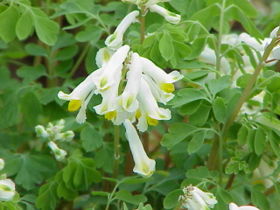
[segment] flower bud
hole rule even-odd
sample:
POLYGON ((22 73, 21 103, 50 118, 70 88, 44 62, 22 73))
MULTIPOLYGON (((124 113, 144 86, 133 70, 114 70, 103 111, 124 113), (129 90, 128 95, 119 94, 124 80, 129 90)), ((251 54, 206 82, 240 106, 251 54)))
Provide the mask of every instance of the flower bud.
POLYGON ((45 128, 43 128, 45 127, 41 125, 37 125, 35 128, 35 131, 38 137, 47 138, 49 137, 49 135, 45 128))
POLYGON ((16 191, 15 190, 15 185, 13 181, 9 179, 2 179, 4 180, 0 180, 0 201, 8 201, 12 200, 15 195, 16 191))
POLYGON ((5 161, 1 158, 0 159, 0 170, 4 170, 3 169, 5 165, 5 161))

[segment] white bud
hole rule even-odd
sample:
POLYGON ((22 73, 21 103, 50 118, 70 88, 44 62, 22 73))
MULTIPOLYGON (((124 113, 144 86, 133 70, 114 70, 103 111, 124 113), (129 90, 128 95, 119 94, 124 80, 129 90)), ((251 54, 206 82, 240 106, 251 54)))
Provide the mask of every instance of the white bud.
POLYGON ((0 180, 0 201, 11 201, 15 195, 16 191, 15 190, 15 185, 13 181, 9 179, 2 179, 4 180, 0 180))
POLYGON ((35 128, 35 131, 38 137, 47 138, 49 137, 49 135, 45 128, 43 128, 45 127, 41 125, 37 125, 35 128))
POLYGON ((51 140, 48 144, 49 147, 52 151, 55 156, 56 160, 60 161, 64 160, 66 155, 67 155, 67 152, 65 150, 61 149, 52 141, 51 140))
POLYGON ((1 158, 0 159, 0 170, 4 170, 3 169, 5 165, 5 161, 1 158))

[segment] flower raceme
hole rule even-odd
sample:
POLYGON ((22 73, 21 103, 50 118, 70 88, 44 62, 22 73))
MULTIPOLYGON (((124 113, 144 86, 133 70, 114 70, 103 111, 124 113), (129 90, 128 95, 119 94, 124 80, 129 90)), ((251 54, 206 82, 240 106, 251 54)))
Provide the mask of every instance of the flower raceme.
POLYGON ((145 151, 136 130, 132 124, 129 120, 125 120, 124 124, 126 131, 126 136, 128 140, 130 148, 135 164, 135 166, 133 170, 134 172, 146 177, 148 177, 152 175, 155 170, 155 160, 150 159, 145 152, 145 151))

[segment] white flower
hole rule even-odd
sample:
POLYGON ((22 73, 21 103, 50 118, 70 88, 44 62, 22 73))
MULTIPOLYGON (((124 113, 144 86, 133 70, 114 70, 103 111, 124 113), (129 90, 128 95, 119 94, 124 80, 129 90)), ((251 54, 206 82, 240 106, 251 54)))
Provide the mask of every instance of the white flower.
POLYGON ((146 75, 151 77, 158 85, 164 92, 168 93, 172 93, 175 89, 173 83, 183 78, 183 74, 182 76, 178 71, 172 71, 172 72, 168 74, 163 70, 157 66, 151 61, 145 58, 142 57, 140 58, 143 66, 143 71, 146 75))
POLYGON ((276 38, 280 35, 277 34, 280 28, 280 26, 279 26, 275 28, 274 28, 270 34, 270 38, 274 39, 272 38, 276 38))
POLYGON ((54 140, 57 141, 67 141, 65 142, 69 141, 68 142, 72 140, 74 137, 74 132, 71 130, 69 130, 69 131, 57 133, 54 137, 54 140))
POLYGON ((150 6, 149 9, 152 13, 153 12, 157 13, 165 18, 165 20, 173 24, 178 24, 181 20, 181 16, 172 12, 169 11, 163 7, 159 6, 155 4, 155 5, 150 6))
POLYGON ((0 171, 3 170, 3 169, 5 165, 5 161, 1 158, 0 159, 0 171))
POLYGON ((229 210, 260 210, 256 207, 252 206, 242 206, 238 207, 235 203, 230 203, 229 206, 229 210))
POLYGON ((126 15, 126 16, 117 27, 113 34, 109 35, 105 41, 106 46, 111 49, 114 50, 115 50, 122 46, 123 42, 123 36, 129 26, 133 23, 137 21, 137 16, 139 15, 139 11, 136 11, 136 10, 126 15))
POLYGON ((58 96, 60 99, 69 101, 68 107, 68 111, 73 112, 79 110, 78 114, 76 118, 77 122, 81 123, 85 122, 86 118, 86 109, 89 102, 96 88, 94 83, 93 80, 97 77, 98 77, 101 72, 101 69, 97 69, 99 70, 94 71, 69 94, 65 94, 64 92, 60 91, 59 90, 58 96))
POLYGON ((182 207, 186 208, 189 210, 199 210, 213 208, 217 201, 215 197, 212 193, 206 192, 203 191, 196 187, 192 186, 189 186, 183 189, 184 195, 180 196, 179 199, 182 203, 182 207))
POLYGON ((122 70, 123 64, 126 58, 130 49, 131 48, 127 45, 120 47, 112 56, 109 61, 106 65, 102 67, 102 71, 100 76, 93 78, 94 83, 96 86, 98 91, 101 92, 102 92, 109 89, 113 84, 117 82, 115 76, 122 70))
POLYGON ((131 64, 127 67, 129 67, 129 70, 126 77, 127 77, 127 83, 123 92, 121 96, 121 104, 124 110, 128 111, 129 112, 133 112, 137 110, 138 108, 138 102, 136 98, 137 97, 140 85, 142 70, 142 65, 140 61, 139 55, 137 53, 133 53, 131 57, 131 64))
POLYGON ((38 137, 47 138, 49 137, 49 135, 45 128, 43 128, 45 127, 41 125, 37 125, 35 128, 35 131, 38 137))
POLYGON ((4 180, 0 180, 0 201, 8 201, 12 200, 16 193, 15 189, 15 185, 13 181, 9 179, 2 179, 4 180))
POLYGON ((56 160, 60 161, 64 160, 66 155, 67 155, 67 152, 65 150, 61 149, 52 141, 51 140, 48 144, 49 147, 52 151, 55 156, 56 160))
POLYGON ((142 78, 141 79, 140 87, 139 93, 137 97, 139 102, 139 106, 140 108, 137 112, 136 117, 137 117, 139 121, 137 125, 138 129, 143 132, 147 130, 148 125, 150 125, 154 126, 158 124, 158 120, 170 120, 171 118, 171 114, 170 110, 161 108, 158 105, 156 100, 153 95, 149 86, 146 81, 142 78))
POLYGON ((103 48, 99 49, 96 55, 96 65, 100 68, 104 65, 108 63, 112 55, 112 53, 109 49, 105 47, 106 48, 103 48))
POLYGON ((133 171, 143 176, 151 176, 155 170, 155 160, 150 159, 145 152, 143 146, 135 128, 129 120, 125 120, 124 125, 126 130, 126 134, 132 154, 135 164, 133 171))

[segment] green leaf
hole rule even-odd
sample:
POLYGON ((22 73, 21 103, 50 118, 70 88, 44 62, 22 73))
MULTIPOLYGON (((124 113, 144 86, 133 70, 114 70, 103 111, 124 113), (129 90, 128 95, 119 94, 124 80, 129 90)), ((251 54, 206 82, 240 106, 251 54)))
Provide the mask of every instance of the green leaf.
POLYGON ((254 145, 255 147, 255 152, 257 155, 261 155, 263 153, 266 143, 266 135, 265 131, 261 128, 258 128, 256 132, 254 145))
POLYGON ((23 82, 26 83, 28 83, 37 79, 43 76, 46 76, 46 70, 44 66, 43 65, 39 65, 35 67, 33 66, 24 66, 18 69, 17 72, 16 72, 19 77, 23 78, 23 82))
POLYGON ((254 205, 259 208, 265 210, 271 209, 268 207, 270 206, 268 201, 266 197, 266 195, 264 195, 264 193, 258 190, 257 187, 254 187, 252 190, 251 194, 251 198, 254 205))
POLYGON ((162 141, 161 140, 161 145, 166 147, 170 149, 171 148, 175 145, 182 141, 193 133, 195 129, 196 128, 192 126, 185 123, 175 123, 171 125, 172 126, 168 129, 168 133, 164 135, 162 141))
POLYGON ((56 193, 57 189, 57 184, 54 179, 45 184, 40 187, 39 194, 36 200, 36 207, 42 210, 55 210, 55 208, 58 202, 58 198, 56 193))
POLYGON ((183 191, 181 189, 177 189, 173 191, 172 191, 165 196, 167 197, 165 197, 163 202, 164 208, 169 209, 175 208, 178 204, 178 202, 179 196, 183 194, 183 191))
POLYGON ((229 192, 220 187, 219 186, 217 192, 218 194, 225 203, 229 203, 232 202, 232 197, 229 192))
POLYGON ((4 42, 9 42, 15 39, 16 35, 15 29, 17 21, 18 21, 19 13, 17 9, 14 5, 11 5, 4 11, 0 14, 0 37, 2 38, 4 42))
POLYGON ((57 37, 59 30, 59 25, 55 22, 49 19, 47 15, 41 10, 38 8, 32 8, 33 19, 35 28, 35 30, 40 40, 46 44, 50 45, 54 45, 57 39, 57 37))
POLYGON ((204 92, 202 90, 191 88, 185 88, 180 90, 176 93, 176 94, 174 98, 168 104, 173 106, 173 108, 179 107, 185 104, 195 101, 203 99, 207 99, 204 92))
POLYGON ((153 210, 153 209, 150 204, 148 204, 144 206, 144 204, 142 203, 140 203, 137 209, 138 210, 153 210))
POLYGON ((195 133, 192 138, 188 145, 188 153, 191 154, 196 152, 200 149, 203 144, 205 138, 206 132, 204 131, 200 131, 196 133, 195 133))
POLYGON ((162 37, 161 38, 159 42, 159 49, 161 54, 166 61, 169 61, 174 55, 174 48, 172 42, 172 38, 168 32, 164 32, 162 37))
POLYGON ((48 55, 47 51, 41 46, 33 43, 30 43, 25 46, 25 51, 29 54, 35 56, 42 56, 47 57, 48 55))
POLYGON ((243 126, 239 129, 238 134, 237 140, 240 145, 245 145, 247 142, 248 130, 246 126, 245 125, 241 125, 243 126))
POLYGON ((76 45, 71 45, 73 46, 69 46, 60 50, 55 57, 55 60, 63 61, 66 60, 73 58, 78 52, 78 46, 76 45))
POLYGON ((92 126, 88 124, 87 126, 82 129, 81 134, 82 145, 86 152, 94 151, 95 150, 99 148, 103 145, 103 140, 102 136, 99 131, 98 131, 92 126))
POLYGON ((129 192, 125 190, 121 190, 117 192, 115 196, 116 199, 121 200, 128 203, 136 205, 140 205, 139 204, 147 201, 147 198, 143 195, 142 194, 138 195, 133 195, 129 192))
POLYGON ((68 188, 79 189, 88 189, 90 185, 94 182, 98 182, 101 180, 101 176, 99 172, 95 170, 95 164, 93 160, 94 159, 82 157, 80 153, 79 152, 75 152, 68 160, 69 161, 67 165, 63 170, 63 180, 68 188))
POLYGON ((224 99, 220 97, 218 97, 214 100, 213 105, 213 109, 214 115, 217 121, 222 122, 220 123, 225 123, 225 122, 227 118, 227 110, 225 104, 224 99))
POLYGON ((75 39, 79 42, 89 42, 89 40, 92 44, 96 44, 102 34, 103 31, 98 27, 93 25, 89 25, 84 31, 81 31, 76 34, 75 39))
POLYGON ((16 27, 16 34, 19 39, 19 40, 23 40, 27 38, 32 32, 33 27, 33 23, 32 16, 28 10, 25 10, 25 11, 20 17, 17 22, 16 27))
POLYGON ((196 112, 189 117, 189 122, 193 125, 198 126, 202 126, 207 122, 211 109, 212 108, 208 105, 204 103, 202 103, 199 107, 196 112))
POLYGON ((231 83, 231 80, 229 76, 224 76, 222 77, 214 80, 210 80, 207 85, 208 85, 208 87, 210 91, 213 95, 214 96, 221 91, 229 87, 230 87, 231 83))

